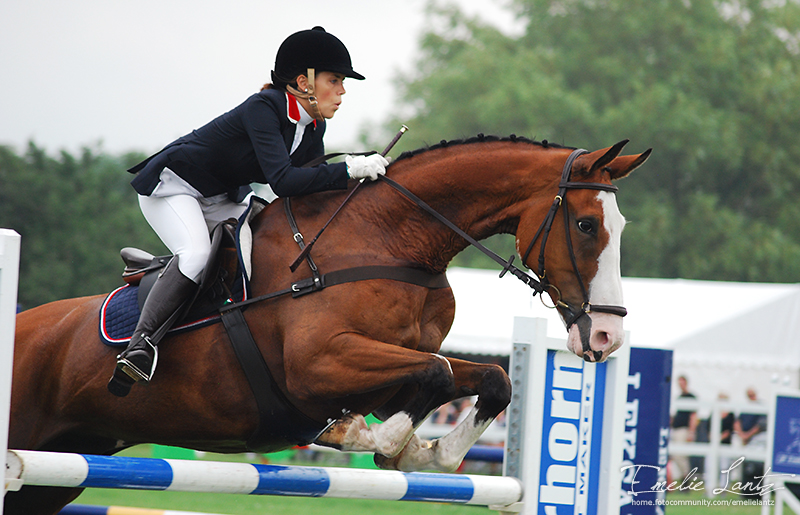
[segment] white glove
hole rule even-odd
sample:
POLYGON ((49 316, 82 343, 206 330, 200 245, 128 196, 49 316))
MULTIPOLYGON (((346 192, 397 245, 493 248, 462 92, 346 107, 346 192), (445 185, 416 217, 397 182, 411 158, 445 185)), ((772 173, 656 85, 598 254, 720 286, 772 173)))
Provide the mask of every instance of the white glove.
POLYGON ((360 179, 368 177, 372 180, 376 180, 378 175, 384 175, 389 162, 382 156, 378 154, 374 154, 367 156, 354 156, 350 155, 346 156, 345 160, 349 177, 355 179, 360 179))

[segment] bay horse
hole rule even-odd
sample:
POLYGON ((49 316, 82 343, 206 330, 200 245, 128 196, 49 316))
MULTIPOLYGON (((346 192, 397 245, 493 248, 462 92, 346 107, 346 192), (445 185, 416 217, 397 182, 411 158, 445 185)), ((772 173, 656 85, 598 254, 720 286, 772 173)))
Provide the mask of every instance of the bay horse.
MULTIPOLYGON (((455 302, 449 286, 428 287, 397 280, 381 278, 343 283, 300 297, 282 296, 249 305, 243 315, 282 395, 305 417, 325 425, 315 442, 342 450, 373 452, 380 467, 407 471, 426 469, 453 471, 489 424, 510 403, 511 381, 502 368, 437 355, 454 318, 455 302), (413 432, 439 405, 471 394, 479 396, 468 417, 449 434, 433 441, 420 440, 413 432), (373 413, 384 423, 367 425, 363 416, 373 413)), ((586 152, 516 137, 502 138, 478 136, 401 154, 386 174, 471 237, 479 240, 498 233, 515 234, 518 252, 568 323, 568 348, 588 361, 602 361, 623 343, 622 312, 591 307, 622 305, 619 253, 623 222, 610 181, 624 177, 646 160, 650 152, 620 157, 625 141, 600 151, 586 152)), ((9 448, 109 455, 139 443, 156 443, 224 453, 243 452, 260 421, 256 402, 221 323, 165 338, 157 372, 151 384, 137 387, 124 399, 109 394, 106 387, 118 350, 102 344, 98 335, 98 313, 105 295, 56 301, 21 313, 17 316, 9 448)), ((321 236, 311 254, 319 269, 329 271, 372 265, 412 268, 435 277, 444 273, 451 259, 468 245, 467 240, 415 205, 384 181, 368 182, 321 236)), ((283 210, 275 201, 253 218, 252 293, 260 296, 312 276, 305 266, 292 273, 287 266, 299 252, 283 210)), ((80 488, 26 487, 5 496, 5 515, 54 513, 82 492, 80 488)), ((317 231, 348 193, 340 190, 291 199, 299 230, 317 231)), ((281 441, 257 450, 281 448, 281 441)))

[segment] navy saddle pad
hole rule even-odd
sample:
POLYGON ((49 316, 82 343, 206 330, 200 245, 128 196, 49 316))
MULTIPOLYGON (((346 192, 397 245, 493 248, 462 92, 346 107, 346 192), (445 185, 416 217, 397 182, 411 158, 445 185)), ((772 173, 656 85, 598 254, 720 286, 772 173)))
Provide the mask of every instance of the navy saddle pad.
MULTIPOLYGON (((139 286, 125 285, 115 290, 108 295, 103 304, 100 311, 100 323, 99 330, 100 336, 104 343, 114 346, 127 345, 134 331, 141 314, 137 300, 139 286)), ((185 318, 172 328, 168 334, 189 331, 214 323, 220 320, 219 312, 207 304, 202 313, 193 307, 185 318)), ((242 284, 242 288, 237 288, 233 300, 240 301, 245 299, 243 279, 238 283, 242 284)))

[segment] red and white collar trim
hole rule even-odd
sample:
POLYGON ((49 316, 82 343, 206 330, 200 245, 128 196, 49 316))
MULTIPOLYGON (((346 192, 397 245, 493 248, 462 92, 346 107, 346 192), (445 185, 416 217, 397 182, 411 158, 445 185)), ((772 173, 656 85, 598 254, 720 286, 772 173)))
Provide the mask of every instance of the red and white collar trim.
POLYGON ((306 112, 304 108, 300 105, 295 96, 287 92, 286 94, 287 100, 287 116, 293 123, 298 124, 304 127, 310 123, 313 123, 315 127, 317 122, 313 117, 306 112))

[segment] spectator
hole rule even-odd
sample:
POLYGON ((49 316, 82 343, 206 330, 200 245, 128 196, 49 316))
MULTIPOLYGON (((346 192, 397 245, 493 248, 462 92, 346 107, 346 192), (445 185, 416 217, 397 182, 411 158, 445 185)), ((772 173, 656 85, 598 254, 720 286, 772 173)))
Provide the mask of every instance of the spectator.
MULTIPOLYGON (((751 413, 742 413, 734 423, 734 430, 746 448, 766 449, 766 434, 767 418, 765 414, 751 413)), ((761 461, 755 461, 751 459, 746 459, 742 466, 742 483, 745 487, 744 494, 751 490, 755 495, 758 491, 754 488, 747 488, 747 482, 756 485, 764 472, 764 463, 761 461)), ((751 404, 760 404, 756 391, 752 387, 747 389, 747 397, 751 404)))
MULTIPOLYGON (((684 410, 681 410, 676 412, 672 419, 671 441, 674 443, 685 443, 694 441, 698 420, 696 412, 684 410)), ((684 455, 672 455, 671 457, 673 464, 677 469, 672 477, 685 477, 690 472, 689 457, 684 455)), ((678 383, 681 393, 678 398, 681 399, 696 399, 695 395, 688 390, 688 379, 684 376, 678 377, 678 383)))
MULTIPOLYGON (((723 408, 720 412, 720 445, 730 445, 732 441, 732 437, 734 433, 734 428, 735 416, 733 412, 727 410, 727 408, 723 408)), ((724 484, 727 480, 727 473, 721 472, 728 469, 733 461, 731 457, 723 456, 719 458, 720 468, 720 484, 724 484)), ((718 395, 718 401, 721 403, 726 403, 730 400, 727 393, 721 392, 718 395)))
MULTIPOLYGON (((731 412, 723 409, 720 413, 721 420, 720 437, 720 443, 724 445, 730 445, 734 431, 735 415, 731 412)), ((729 399, 728 395, 721 391, 718 395, 718 400, 723 403, 727 403, 729 399)))

